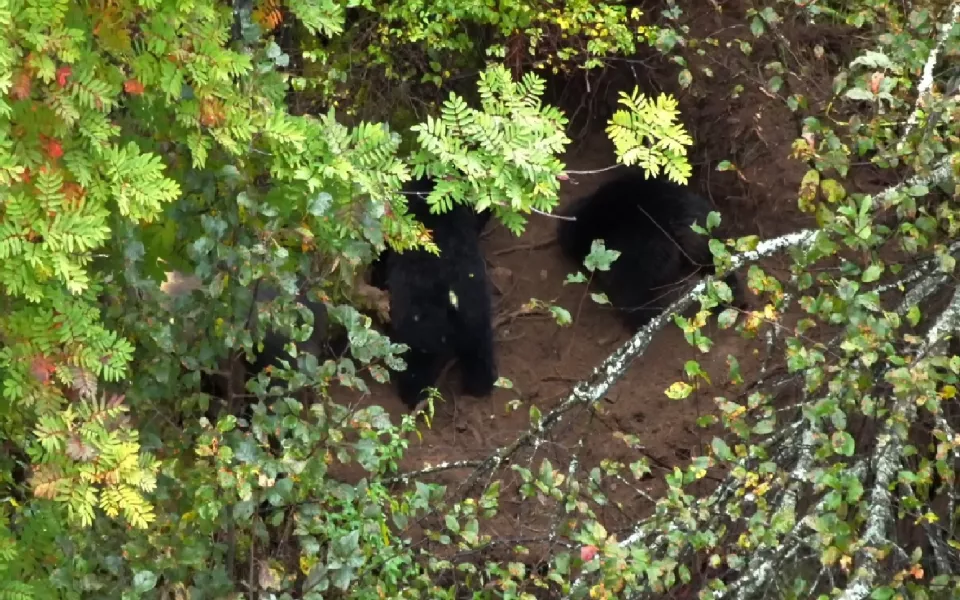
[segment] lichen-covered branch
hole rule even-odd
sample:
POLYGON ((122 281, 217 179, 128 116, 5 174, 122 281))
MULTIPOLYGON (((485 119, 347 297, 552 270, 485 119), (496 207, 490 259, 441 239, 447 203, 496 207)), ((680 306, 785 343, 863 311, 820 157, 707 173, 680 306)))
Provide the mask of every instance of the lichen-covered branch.
MULTIPOLYGON (((656 333, 664 327, 674 314, 681 313, 691 306, 705 289, 707 284, 713 278, 707 277, 675 301, 663 312, 652 319, 629 340, 595 368, 588 380, 576 384, 568 397, 510 444, 499 449, 478 468, 465 482, 464 487, 469 489, 484 473, 495 469, 520 448, 541 440, 545 434, 562 421, 565 414, 575 407, 594 404, 604 397, 611 387, 623 376, 630 364, 646 350, 656 333)), ((762 242, 754 250, 731 256, 731 269, 737 269, 745 265, 792 247, 812 244, 815 240, 819 230, 803 230, 762 242)))
POLYGON ((857 557, 857 566, 854 576, 841 596, 841 600, 862 600, 871 594, 878 570, 877 566, 878 560, 876 551, 887 543, 887 527, 893 516, 889 487, 899 468, 903 441, 895 429, 894 423, 910 418, 909 413, 913 411, 913 404, 910 398, 897 400, 887 425, 881 434, 873 456, 875 479, 869 498, 866 522, 857 557))
POLYGON ((463 460, 459 461, 444 462, 434 465, 428 465, 423 468, 403 473, 393 477, 384 480, 388 483, 400 482, 406 484, 412 479, 416 479, 423 476, 449 470, 452 470, 478 467, 483 462, 478 460, 463 460))
MULTIPOLYGON (((892 503, 889 488, 899 468, 904 434, 903 423, 910 423, 915 419, 916 407, 912 397, 896 398, 892 412, 880 436, 874 453, 875 481, 870 496, 867 512, 867 517, 857 556, 857 567, 854 576, 841 596, 841 600, 862 600, 870 594, 878 574, 876 550, 881 548, 888 541, 887 528, 893 517, 892 503)), ((955 292, 949 305, 938 318, 928 332, 924 345, 918 352, 918 359, 930 351, 935 351, 942 342, 943 333, 955 330, 960 320, 960 287, 955 292)))
MULTIPOLYGON (((940 54, 952 29, 960 18, 960 1, 955 0, 948 9, 946 17, 938 26, 938 33, 935 44, 931 50, 924 65, 921 78, 917 87, 917 97, 914 109, 909 116, 903 136, 904 140, 910 134, 917 123, 924 106, 924 98, 933 86, 934 76, 934 70, 938 62, 940 54)), ((902 148, 903 140, 897 147, 902 148)))
POLYGON ((936 352, 936 347, 944 341, 948 334, 956 331, 960 325, 960 287, 955 292, 951 302, 927 332, 925 343, 927 352, 936 352))
MULTIPOLYGON (((817 503, 805 516, 797 521, 791 532, 784 537, 784 542, 780 547, 766 549, 757 553, 750 562, 749 568, 745 569, 742 574, 723 591, 714 592, 713 596, 715 600, 720 600, 734 596, 739 600, 755 597, 772 578, 781 564, 796 552, 799 547, 805 544, 805 539, 800 533, 806 529, 815 532, 809 520, 815 515, 821 514, 826 508, 826 499, 822 498, 817 503)), ((849 470, 853 476, 862 479, 866 474, 868 469, 867 460, 860 460, 849 470)))

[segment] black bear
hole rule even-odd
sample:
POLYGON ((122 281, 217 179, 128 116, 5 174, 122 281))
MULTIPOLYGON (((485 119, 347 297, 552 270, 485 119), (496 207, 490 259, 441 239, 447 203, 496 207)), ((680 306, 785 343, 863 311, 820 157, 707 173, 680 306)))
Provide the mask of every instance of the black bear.
MULTIPOLYGON (((348 345, 343 335, 333 336, 329 328, 326 306, 320 302, 309 298, 302 289, 296 296, 295 301, 305 306, 313 314, 313 331, 306 341, 296 343, 298 354, 311 353, 320 360, 343 353, 348 345)), ((279 369, 282 365, 280 361, 285 361, 294 368, 298 362, 283 347, 290 342, 290 338, 272 329, 267 329, 263 336, 263 350, 258 353, 254 362, 246 365, 248 372, 254 377, 269 365, 279 369)), ((259 282, 254 293, 254 299, 257 305, 274 300, 279 294, 275 288, 259 282)), ((256 307, 249 320, 249 325, 252 329, 260 324, 256 307)))
MULTIPOLYGON (((608 271, 595 271, 593 277, 598 288, 606 293, 611 305, 620 311, 629 326, 638 330, 667 307, 677 286, 700 270, 709 275, 715 272, 707 238, 690 229, 694 222, 704 228, 711 207, 708 201, 682 186, 664 179, 647 178, 641 170, 632 169, 625 174, 604 184, 593 194, 579 199, 560 214, 577 220, 561 219, 558 228, 558 242, 565 256, 581 265, 590 251, 593 240, 602 238, 606 248, 621 252, 608 271)), ((740 288, 736 275, 732 273, 724 279, 734 295, 734 303, 740 304, 740 288)))
MULTIPOLYGON (((252 363, 244 357, 238 362, 227 359, 220 366, 220 373, 202 377, 202 390, 222 399, 226 399, 240 393, 247 378, 256 376, 268 366, 281 369, 284 360, 295 369, 298 362, 283 347, 291 340, 288 336, 267 326, 265 331, 259 331, 262 337, 263 349, 256 353, 252 363), (233 380, 228 383, 227 377, 233 380)), ((305 306, 313 314, 313 330, 306 341, 296 343, 298 354, 311 353, 321 361, 326 358, 342 354, 348 348, 348 341, 342 331, 331 332, 326 306, 321 302, 311 299, 304 290, 299 290, 294 301, 305 306)), ((252 290, 254 304, 247 319, 247 327, 255 333, 261 327, 259 310, 263 304, 275 300, 279 294, 276 288, 264 282, 257 282, 252 290)), ((160 287, 166 295, 173 299, 201 288, 199 277, 172 272, 167 275, 167 282, 160 287)))
POLYGON ((440 252, 439 256, 417 249, 398 253, 388 248, 373 265, 371 283, 390 292, 390 335, 393 342, 407 345, 410 349, 403 355, 408 369, 396 374, 400 398, 412 409, 420 403, 425 389, 434 385, 449 358, 457 357, 460 366, 463 391, 470 396, 483 397, 491 393, 497 378, 492 320, 492 307, 485 262, 479 243, 479 234, 490 217, 489 210, 479 214, 471 207, 455 204, 450 212, 432 215, 425 197, 435 188, 432 180, 415 180, 403 188, 410 213, 429 230, 440 252))

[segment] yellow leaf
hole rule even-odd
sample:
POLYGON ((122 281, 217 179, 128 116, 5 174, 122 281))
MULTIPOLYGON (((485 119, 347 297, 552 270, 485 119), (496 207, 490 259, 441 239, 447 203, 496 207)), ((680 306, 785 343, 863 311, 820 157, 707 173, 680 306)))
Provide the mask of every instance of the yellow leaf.
POLYGON ((679 400, 688 397, 693 390, 693 387, 684 382, 675 382, 664 392, 670 399, 679 400))
POLYGON ((840 558, 840 564, 841 568, 845 571, 849 571, 849 568, 852 562, 852 557, 848 555, 845 555, 840 558))

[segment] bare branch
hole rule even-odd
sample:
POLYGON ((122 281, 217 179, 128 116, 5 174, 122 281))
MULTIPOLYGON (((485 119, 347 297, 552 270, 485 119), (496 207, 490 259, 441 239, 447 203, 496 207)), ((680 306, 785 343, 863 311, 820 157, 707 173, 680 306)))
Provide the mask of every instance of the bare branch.
MULTIPOLYGON (((522 447, 532 443, 540 443, 544 434, 562 421, 564 415, 576 406, 596 404, 623 375, 632 362, 646 350, 656 333, 664 327, 674 314, 681 313, 692 305, 713 278, 707 277, 674 302, 662 313, 656 316, 594 370, 589 379, 575 385, 570 395, 512 443, 499 449, 478 468, 463 485, 469 489, 483 473, 499 468, 503 461, 522 447)), ((803 230, 760 243, 755 250, 736 255, 730 259, 734 269, 789 248, 814 243, 818 230, 803 230)))
POLYGON ((475 468, 481 465, 483 461, 473 460, 463 460, 461 461, 444 462, 436 465, 429 465, 421 469, 404 473, 384 480, 387 483, 401 482, 405 484, 412 479, 416 479, 425 475, 451 470, 469 468, 475 468))
POLYGON ((931 50, 924 65, 923 72, 917 88, 917 97, 915 106, 908 119, 903 137, 898 145, 898 150, 902 149, 905 140, 916 125, 923 106, 925 97, 932 87, 934 78, 934 70, 939 59, 939 55, 943 48, 951 30, 960 18, 960 2, 955 0, 951 5, 947 17, 938 26, 938 33, 935 45, 931 50))
MULTIPOLYGON (((840 600, 862 600, 870 594, 877 576, 877 550, 887 542, 887 526, 893 518, 889 487, 898 470, 902 456, 901 451, 905 434, 902 424, 911 422, 915 419, 916 407, 912 397, 896 399, 892 413, 880 437, 874 455, 876 477, 870 496, 863 536, 860 541, 861 547, 857 554, 858 566, 854 576, 842 595, 840 600)), ((954 330, 960 322, 960 287, 955 292, 947 309, 943 311, 929 331, 924 346, 918 351, 918 359, 930 351, 936 351, 942 342, 941 333, 954 330)))

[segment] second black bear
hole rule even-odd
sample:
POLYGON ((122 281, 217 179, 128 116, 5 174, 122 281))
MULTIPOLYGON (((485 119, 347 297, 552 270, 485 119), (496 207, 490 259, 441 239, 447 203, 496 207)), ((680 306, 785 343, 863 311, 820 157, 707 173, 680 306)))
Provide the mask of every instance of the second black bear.
MULTIPOLYGON (((628 325, 635 329, 642 327, 669 305, 671 292, 686 279, 702 271, 707 275, 715 272, 707 237, 690 229, 694 222, 704 228, 711 207, 708 201, 682 186, 664 179, 646 178, 642 171, 633 169, 624 175, 604 184, 593 194, 579 199, 560 214, 577 220, 561 220, 558 227, 558 242, 564 254, 579 265, 589 253, 594 239, 603 239, 606 248, 621 252, 608 271, 594 271, 594 283, 606 293, 611 304, 621 312, 628 325)), ((739 282, 735 274, 730 273, 724 280, 733 292, 735 305, 741 302, 739 282)))
MULTIPOLYGON (((278 289, 261 280, 250 290, 254 305, 250 309, 246 326, 251 330, 260 330, 263 347, 255 356, 252 362, 241 356, 237 363, 227 358, 220 366, 221 374, 209 375, 202 378, 202 389, 224 400, 241 393, 247 378, 256 376, 267 367, 281 368, 284 360, 295 370, 298 362, 286 351, 285 346, 292 339, 261 321, 260 310, 264 304, 275 300, 279 296, 278 289), (228 383, 227 376, 234 380, 228 383)), ((343 354, 350 345, 344 332, 331 329, 326 305, 309 297, 305 289, 299 289, 293 301, 306 307, 313 316, 313 330, 307 340, 295 343, 299 354, 308 353, 314 355, 319 361, 343 354)), ((172 272, 167 274, 167 280, 160 288, 172 300, 201 288, 201 280, 193 275, 172 272)))
POLYGON ((393 341, 410 347, 404 355, 407 369, 396 374, 399 394, 404 403, 412 409, 420 403, 426 388, 434 386, 445 364, 454 356, 458 359, 464 392, 470 396, 483 397, 491 393, 498 375, 495 361, 492 307, 485 262, 479 243, 479 234, 489 218, 489 210, 479 215, 470 207, 456 204, 451 211, 441 214, 432 214, 425 197, 435 188, 432 180, 416 180, 404 188, 410 213, 429 230, 440 252, 439 256, 418 249, 403 252, 385 251, 373 266, 372 284, 390 291, 390 334, 393 341))
MULTIPOLYGON (((302 342, 296 342, 298 354, 310 353, 322 361, 324 358, 341 354, 345 351, 348 343, 343 335, 334 336, 330 333, 326 306, 321 302, 309 298, 302 289, 297 295, 295 300, 306 307, 313 314, 313 330, 309 338, 302 342)), ((290 338, 272 329, 268 328, 263 335, 263 350, 257 354, 255 361, 251 364, 246 365, 250 375, 255 376, 269 365, 279 369, 282 365, 280 361, 285 361, 294 368, 298 362, 285 350, 284 346, 291 341, 290 338)), ((254 293, 254 300, 257 305, 248 322, 251 328, 259 326, 259 318, 257 310, 261 304, 275 300, 279 294, 277 290, 265 283, 258 283, 254 293)))

